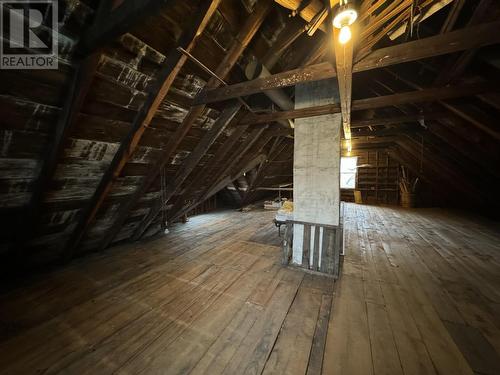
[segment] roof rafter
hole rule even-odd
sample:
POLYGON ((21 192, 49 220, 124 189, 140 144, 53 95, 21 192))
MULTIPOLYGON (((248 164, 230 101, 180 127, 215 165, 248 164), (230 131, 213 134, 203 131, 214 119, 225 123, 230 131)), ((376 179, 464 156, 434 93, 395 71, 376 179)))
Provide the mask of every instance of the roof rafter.
MULTIPOLYGON (((370 70, 422 59, 480 47, 493 44, 500 43, 500 33, 497 32, 500 27, 500 22, 491 22, 454 31, 444 34, 434 36, 375 50, 353 66, 353 73, 370 70)), ((270 76, 236 84, 213 90, 208 90, 199 94, 195 100, 197 104, 221 101, 258 93, 267 90, 295 85, 298 83, 325 79, 335 77, 337 72, 330 63, 326 62, 275 74, 270 76)))
POLYGON ((118 6, 114 6, 115 1, 111 0, 101 0, 97 14, 93 23, 85 32, 81 38, 79 46, 79 52, 86 54, 90 53, 110 42, 131 29, 137 24, 142 21, 148 16, 153 14, 166 5, 173 2, 172 0, 130 0, 122 1, 118 6))
POLYGON ((183 163, 182 167, 178 172, 171 183, 167 185, 163 198, 165 202, 160 202, 152 207, 148 214, 136 231, 139 235, 134 234, 134 237, 140 237, 142 234, 164 207, 164 204, 166 204, 174 194, 180 190, 181 186, 194 169, 199 162, 216 140, 222 133, 229 124, 240 109, 241 105, 238 101, 234 104, 226 107, 211 128, 202 138, 193 151, 183 163))
MULTIPOLYGON (((205 105, 196 105, 191 108, 180 126, 171 138, 160 158, 149 174, 144 179, 141 185, 132 196, 127 201, 122 203, 118 211, 115 221, 121 221, 125 219, 129 212, 155 180, 158 175, 160 170, 169 162, 170 158, 189 131, 195 122, 205 109, 205 105)), ((242 27, 225 56, 215 71, 215 75, 223 79, 227 76, 255 35, 271 8, 272 2, 269 0, 258 2, 253 12, 242 27)), ((218 87, 221 83, 217 78, 212 77, 205 86, 205 90, 218 87)))
MULTIPOLYGON (((220 186, 224 187, 224 183, 228 183, 239 177, 239 175, 232 178, 230 175, 233 167, 239 162, 242 157, 259 139, 267 128, 258 128, 260 129, 255 129, 250 133, 248 137, 232 154, 221 167, 218 172, 213 175, 208 185, 200 195, 200 198, 196 201, 181 208, 179 208, 177 212, 173 212, 171 220, 175 220, 177 218, 190 211, 205 200, 207 199, 218 191, 220 186)), ((262 149, 270 138, 266 138, 256 154, 259 154, 261 149, 262 149)))
MULTIPOLYGON (((66 246, 67 257, 71 257, 74 250, 80 243, 112 188, 113 181, 120 176, 122 170, 135 151, 145 131, 157 110, 167 94, 176 77, 188 58, 175 48, 169 54, 158 76, 158 84, 151 89, 144 104, 135 117, 129 132, 122 141, 119 147, 93 195, 80 216, 76 226, 66 246)), ((193 49, 198 39, 216 10, 221 0, 204 0, 188 29, 180 36, 179 45, 189 51, 193 49)))

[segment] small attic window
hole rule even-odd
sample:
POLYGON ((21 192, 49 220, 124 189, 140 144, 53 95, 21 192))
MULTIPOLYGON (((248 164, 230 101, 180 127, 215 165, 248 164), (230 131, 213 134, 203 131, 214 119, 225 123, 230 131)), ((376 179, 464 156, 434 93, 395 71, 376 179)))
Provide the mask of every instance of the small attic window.
POLYGON ((341 157, 340 172, 340 185, 341 189, 354 189, 356 186, 357 161, 357 157, 341 157))

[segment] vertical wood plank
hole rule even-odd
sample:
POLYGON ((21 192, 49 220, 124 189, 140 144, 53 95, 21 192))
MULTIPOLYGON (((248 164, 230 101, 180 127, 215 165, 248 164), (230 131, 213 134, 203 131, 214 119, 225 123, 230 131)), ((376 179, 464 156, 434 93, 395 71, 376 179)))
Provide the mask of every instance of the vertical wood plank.
POLYGON ((333 275, 337 278, 339 277, 340 257, 342 242, 342 229, 337 227, 334 231, 335 235, 334 249, 333 254, 333 275))
POLYGON ((311 229, 311 225, 309 224, 305 224, 304 227, 303 245, 302 260, 302 267, 309 268, 310 260, 310 251, 311 251, 310 247, 311 229))
POLYGON ((314 234, 313 256, 313 261, 311 269, 315 270, 319 270, 319 261, 320 245, 319 247, 320 241, 320 226, 316 224, 314 234))

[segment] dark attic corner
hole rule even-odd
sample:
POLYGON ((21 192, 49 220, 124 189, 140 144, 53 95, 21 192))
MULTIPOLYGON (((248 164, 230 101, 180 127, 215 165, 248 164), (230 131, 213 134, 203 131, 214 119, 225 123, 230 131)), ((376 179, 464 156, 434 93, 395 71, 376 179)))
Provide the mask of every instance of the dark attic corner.
POLYGON ((371 374, 500 374, 500 1, 485 0, 0 0, 0 374, 371 374))

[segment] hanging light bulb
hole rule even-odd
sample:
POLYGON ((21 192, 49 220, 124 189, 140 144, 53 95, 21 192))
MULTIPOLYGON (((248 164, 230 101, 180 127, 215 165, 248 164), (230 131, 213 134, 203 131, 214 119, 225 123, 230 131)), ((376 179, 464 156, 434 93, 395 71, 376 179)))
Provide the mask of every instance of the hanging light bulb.
POLYGON ((351 39, 352 35, 350 27, 356 20, 358 15, 351 2, 347 0, 340 1, 339 7, 333 20, 333 26, 338 29, 340 29, 339 37, 339 41, 342 45, 346 43, 351 39))
POLYGON ((340 29, 339 37, 339 41, 341 44, 345 44, 350 40, 352 35, 351 32, 350 28, 347 24, 340 29))

